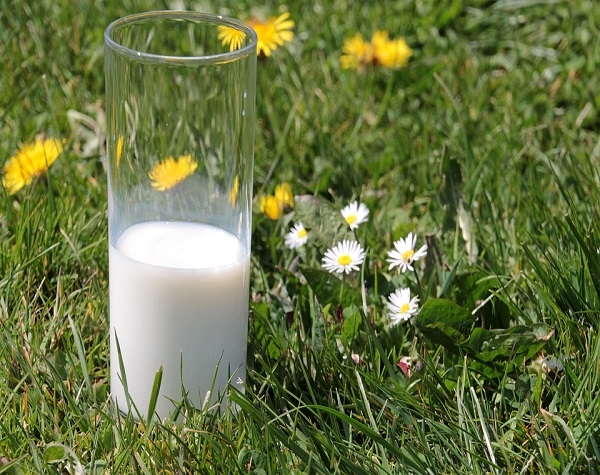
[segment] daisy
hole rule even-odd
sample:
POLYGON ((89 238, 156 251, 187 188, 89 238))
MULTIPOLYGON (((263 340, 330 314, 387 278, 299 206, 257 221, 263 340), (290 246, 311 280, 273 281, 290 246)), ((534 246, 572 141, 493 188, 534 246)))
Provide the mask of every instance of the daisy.
POLYGON ((308 238, 308 233, 304 226, 302 222, 297 222, 292 228, 289 233, 286 234, 284 238, 285 244, 288 248, 292 249, 297 248, 303 246, 307 242, 308 238))
POLYGON ((194 173, 198 165, 193 159, 191 155, 180 156, 176 159, 170 156, 157 163, 148 175, 151 181, 152 187, 159 191, 164 191, 173 187, 187 178, 194 173))
POLYGON ((393 325, 397 324, 403 321, 407 321, 413 316, 417 314, 419 310, 418 306, 419 298, 416 296, 411 299, 410 293, 410 289, 406 288, 400 288, 390 295, 389 294, 387 305, 390 317, 393 325))
POLYGON ((333 247, 327 250, 322 260, 323 262, 322 267, 333 273, 342 273, 344 272, 348 274, 353 270, 359 270, 359 266, 364 260, 365 256, 365 252, 360 244, 355 241, 344 240, 338 243, 333 247))
POLYGON ((35 143, 25 145, 20 148, 15 155, 8 160, 3 168, 4 175, 2 181, 4 188, 8 190, 9 194, 14 194, 26 185, 30 184, 40 174, 45 173, 54 162, 63 149, 61 142, 57 139, 45 139, 47 140, 36 139, 35 143))
POLYGON ((355 230, 361 224, 366 221, 367 221, 369 213, 370 212, 368 208, 363 202, 359 204, 356 200, 342 209, 341 213, 351 230, 355 230))
POLYGON ((427 243, 415 252, 416 236, 410 231, 406 238, 400 239, 394 243, 395 249, 388 251, 388 255, 390 258, 386 261, 390 263, 388 270, 390 270, 398 265, 400 271, 404 272, 408 269, 413 271, 412 263, 426 256, 427 252, 427 243))

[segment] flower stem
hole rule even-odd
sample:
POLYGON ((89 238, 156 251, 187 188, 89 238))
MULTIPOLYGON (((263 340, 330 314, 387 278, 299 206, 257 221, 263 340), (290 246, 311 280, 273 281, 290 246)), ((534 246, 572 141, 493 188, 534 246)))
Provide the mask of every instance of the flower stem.
POLYGON ((339 305, 342 306, 344 289, 346 275, 345 272, 342 276, 342 283, 340 287, 339 301, 339 305))
POLYGON ((418 272, 413 267, 413 273, 415 276, 417 283, 418 290, 419 294, 419 296, 422 300, 422 289, 420 280, 418 272))

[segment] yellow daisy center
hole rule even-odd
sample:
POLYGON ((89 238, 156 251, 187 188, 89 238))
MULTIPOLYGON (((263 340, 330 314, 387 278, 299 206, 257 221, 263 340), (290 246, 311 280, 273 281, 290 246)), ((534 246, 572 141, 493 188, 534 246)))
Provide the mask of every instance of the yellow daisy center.
POLYGON ((349 265, 352 261, 352 257, 349 255, 345 254, 338 257, 338 264, 345 266, 349 265))
POLYGON ((307 232, 306 229, 300 229, 297 234, 298 238, 303 238, 307 236, 307 232))
POLYGON ((412 249, 411 249, 404 251, 402 254, 402 259, 406 262, 407 262, 412 258, 415 253, 416 252, 412 249))
POLYGON ((405 303, 401 305, 399 309, 400 311, 400 313, 407 313, 409 311, 410 307, 409 303, 405 303))
POLYGON ((345 218, 345 219, 348 225, 350 225, 354 223, 357 219, 357 216, 355 215, 350 215, 345 218))

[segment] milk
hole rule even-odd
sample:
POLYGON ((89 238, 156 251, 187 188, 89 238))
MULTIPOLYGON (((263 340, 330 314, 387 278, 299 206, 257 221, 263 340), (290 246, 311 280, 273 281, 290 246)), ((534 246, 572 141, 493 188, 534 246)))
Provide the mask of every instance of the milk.
POLYGON ((182 401, 182 385, 195 407, 201 407, 206 400, 214 403, 218 392, 223 393, 229 380, 239 388, 245 377, 249 275, 249 251, 234 235, 213 226, 186 222, 146 222, 131 226, 119 238, 116 247, 110 246, 109 255, 110 302, 111 386, 112 396, 121 411, 129 412, 121 376, 115 334, 118 338, 129 393, 140 414, 146 416, 156 371, 163 367, 162 382, 156 409, 160 418, 168 417, 175 407, 172 401, 182 401), (212 386, 212 397, 206 397, 212 386))

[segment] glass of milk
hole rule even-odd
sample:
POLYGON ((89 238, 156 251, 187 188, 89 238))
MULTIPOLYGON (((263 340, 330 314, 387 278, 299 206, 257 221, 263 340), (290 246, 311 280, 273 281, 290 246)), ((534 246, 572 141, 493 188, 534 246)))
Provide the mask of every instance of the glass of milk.
POLYGON ((105 53, 108 177, 110 379, 112 398, 121 412, 145 418, 151 405, 156 373, 162 376, 154 413, 162 419, 173 417, 184 399, 201 408, 226 403, 229 385, 241 388, 245 379, 250 255, 253 154, 256 79, 256 35, 249 25, 218 15, 189 12, 164 11, 130 15, 111 23, 105 31, 105 53))

